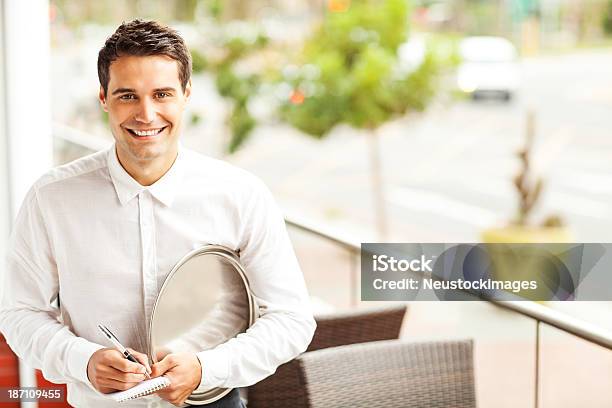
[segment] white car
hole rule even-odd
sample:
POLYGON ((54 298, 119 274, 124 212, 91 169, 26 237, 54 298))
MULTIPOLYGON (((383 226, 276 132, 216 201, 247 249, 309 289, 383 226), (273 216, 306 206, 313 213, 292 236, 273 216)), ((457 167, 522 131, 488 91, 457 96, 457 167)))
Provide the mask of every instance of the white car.
POLYGON ((497 37, 486 37, 469 37, 462 40, 459 46, 459 51, 462 61, 457 74, 457 84, 460 90, 477 98, 481 95, 499 95, 508 101, 512 98, 520 84, 520 79, 517 50, 511 42, 503 38, 497 37))

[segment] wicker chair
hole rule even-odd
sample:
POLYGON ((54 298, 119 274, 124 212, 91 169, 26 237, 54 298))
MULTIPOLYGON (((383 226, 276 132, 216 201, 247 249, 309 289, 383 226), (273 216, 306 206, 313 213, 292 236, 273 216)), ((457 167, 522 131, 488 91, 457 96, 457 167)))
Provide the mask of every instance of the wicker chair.
MULTIPOLYGON (((307 352, 330 347, 383 340, 398 339, 402 323, 407 310, 406 305, 388 307, 353 311, 339 314, 316 316, 317 328, 307 352)), ((291 362, 281 365, 273 375, 248 388, 248 408, 293 408, 308 407, 308 401, 304 384, 303 374, 297 360, 292 360, 291 362)))
POLYGON ((416 343, 407 343, 397 340, 393 340, 332 348, 304 354, 297 359, 297 372, 303 382, 307 398, 304 406, 312 408, 342 408, 346 407, 389 408, 472 408, 476 407, 472 347, 472 340, 416 343))

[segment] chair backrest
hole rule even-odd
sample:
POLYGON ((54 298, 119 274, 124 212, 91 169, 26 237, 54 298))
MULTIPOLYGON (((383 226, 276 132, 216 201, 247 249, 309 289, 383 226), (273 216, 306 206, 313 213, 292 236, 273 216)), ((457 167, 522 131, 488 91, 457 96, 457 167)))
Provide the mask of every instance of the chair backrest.
POLYGON ((337 314, 316 316, 317 327, 312 341, 307 350, 312 351, 332 347, 351 344, 394 339, 399 338, 402 325, 407 309, 407 304, 367 309, 359 309, 337 314))
MULTIPOLYGON (((396 306, 358 310, 341 313, 320 316, 316 316, 317 327, 313 339, 307 351, 318 350, 324 348, 364 342, 395 339, 399 337, 401 328, 407 309, 407 305, 396 305, 396 306)), ((287 407, 300 408, 307 406, 306 394, 302 374, 295 359, 288 363, 281 365, 273 375, 248 388, 248 408, 283 408, 287 407)))
POLYGON ((304 354, 297 359, 304 380, 308 402, 305 406, 317 408, 363 407, 408 408, 412 407, 445 408, 472 408, 476 407, 473 365, 472 340, 416 343, 407 343, 397 340, 393 340, 331 348, 304 354))

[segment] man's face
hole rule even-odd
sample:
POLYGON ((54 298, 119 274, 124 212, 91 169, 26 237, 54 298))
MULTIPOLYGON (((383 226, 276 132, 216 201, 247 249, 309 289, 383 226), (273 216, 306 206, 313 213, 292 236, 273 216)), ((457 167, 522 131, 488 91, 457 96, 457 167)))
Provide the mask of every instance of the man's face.
POLYGON ((162 55, 156 56, 123 56, 111 63, 109 70, 110 77, 107 96, 100 88, 100 100, 104 110, 108 112, 110 127, 116 142, 118 156, 124 165, 143 166, 148 161, 156 159, 171 163, 176 156, 178 139, 180 131, 182 115, 191 90, 191 83, 187 85, 185 93, 180 86, 178 61, 162 55))

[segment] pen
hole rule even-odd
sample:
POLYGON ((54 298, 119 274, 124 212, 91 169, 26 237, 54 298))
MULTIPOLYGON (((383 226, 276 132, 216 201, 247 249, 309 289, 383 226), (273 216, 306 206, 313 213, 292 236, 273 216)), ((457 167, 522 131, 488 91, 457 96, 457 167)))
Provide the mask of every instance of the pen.
MULTIPOLYGON (((119 341, 109 329, 105 325, 98 324, 98 327, 109 340, 115 347, 119 351, 123 354, 125 358, 137 364, 141 364, 119 341)), ((150 379, 150 378, 145 366, 145 376, 150 379)))

